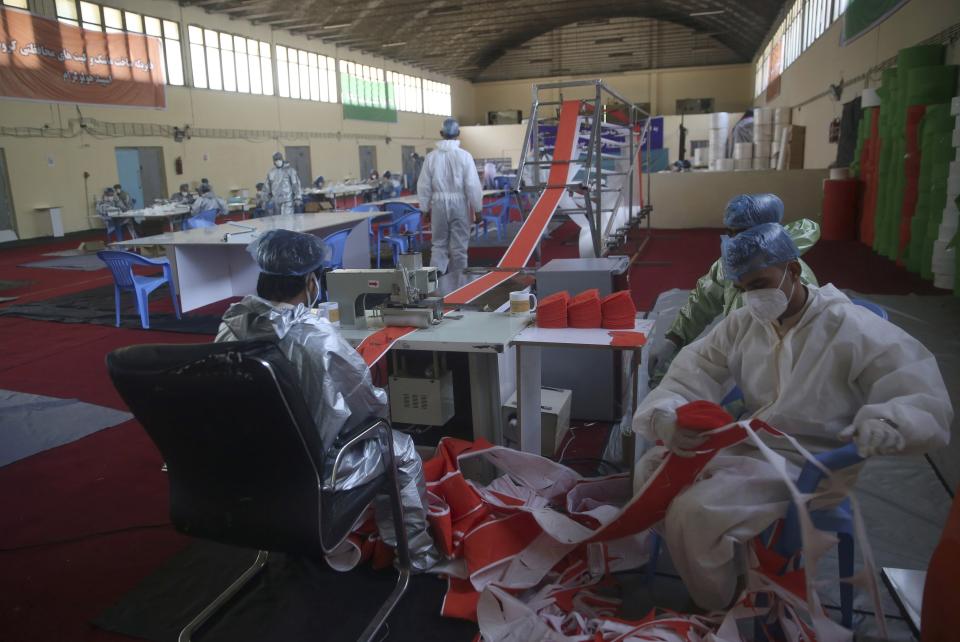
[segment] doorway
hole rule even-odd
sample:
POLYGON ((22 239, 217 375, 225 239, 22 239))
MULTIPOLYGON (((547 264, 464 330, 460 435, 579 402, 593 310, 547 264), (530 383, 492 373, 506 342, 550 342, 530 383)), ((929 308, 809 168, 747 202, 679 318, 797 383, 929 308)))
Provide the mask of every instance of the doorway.
POLYGON ((134 200, 134 207, 141 208, 151 204, 156 200, 168 198, 166 186, 165 168, 163 160, 163 149, 159 147, 119 147, 115 149, 119 182, 122 187, 134 200))
POLYGON ((16 221, 4 150, 0 147, 0 242, 7 240, 12 240, 16 239, 16 221))
POLYGON ((305 187, 312 185, 313 180, 310 156, 310 146, 286 146, 284 150, 285 159, 296 170, 302 186, 305 187))
POLYGON ((415 147, 411 145, 401 145, 402 164, 402 168, 404 187, 411 192, 416 192, 415 175, 415 164, 411 156, 415 151, 415 147))
POLYGON ((359 145, 360 178, 364 180, 368 178, 371 172, 377 169, 377 159, 376 146, 368 145, 359 145))

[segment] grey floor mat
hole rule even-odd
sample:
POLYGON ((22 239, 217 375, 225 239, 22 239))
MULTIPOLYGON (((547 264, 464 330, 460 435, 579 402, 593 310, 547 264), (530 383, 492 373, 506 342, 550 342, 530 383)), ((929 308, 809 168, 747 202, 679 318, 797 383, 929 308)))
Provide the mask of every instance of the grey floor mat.
POLYGON ((75 399, 66 399, 0 389, 0 467, 29 456, 76 440, 103 429, 120 424, 132 418, 130 413, 82 402, 75 399))
POLYGON ((100 260, 96 254, 78 254, 80 255, 60 256, 55 258, 31 262, 19 265, 17 267, 36 268, 61 269, 84 271, 93 271, 106 269, 106 265, 100 260))

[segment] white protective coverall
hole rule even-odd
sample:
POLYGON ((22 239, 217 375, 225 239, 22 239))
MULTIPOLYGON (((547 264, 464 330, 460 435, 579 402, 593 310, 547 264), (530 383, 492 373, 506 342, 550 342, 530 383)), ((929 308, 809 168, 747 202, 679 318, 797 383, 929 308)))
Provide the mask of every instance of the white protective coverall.
POLYGON ((469 152, 460 148, 459 140, 440 140, 436 149, 427 155, 417 184, 417 190, 421 209, 431 211, 432 242, 430 264, 437 267, 441 273, 456 273, 459 279, 466 267, 471 221, 474 213, 482 211, 482 189, 474 159, 469 152))
MULTIPOLYGON (((809 299, 800 319, 780 338, 772 323, 757 322, 746 307, 735 310, 706 335, 679 352, 662 382, 638 407, 632 429, 652 441, 654 415, 695 400, 720 401, 735 383, 743 393, 748 416, 759 418, 796 439, 814 453, 843 446, 837 433, 870 419, 885 419, 895 423, 904 437, 906 453, 922 453, 947 444, 953 410, 934 356, 920 343, 898 327, 853 303, 831 284, 818 288, 808 284, 809 299)), ((785 513, 790 497, 785 485, 754 445, 741 444, 717 454, 694 484, 676 497, 669 507, 661 530, 675 565, 696 603, 706 609, 726 608, 734 598, 738 569, 735 559, 736 544, 757 535, 785 513)), ((783 440, 765 437, 764 441, 788 459, 788 470, 797 475, 801 461, 783 440)), ((654 448, 638 463, 638 485, 652 472, 664 448, 654 448)), ((857 471, 851 471, 847 480, 851 485, 857 471)))
POLYGON ((273 167, 268 173, 265 183, 266 192, 274 204, 274 214, 285 215, 295 213, 295 203, 302 201, 302 193, 300 180, 297 172, 288 162, 281 167, 273 167))
POLYGON ((195 215, 201 212, 212 210, 217 210, 217 215, 225 215, 229 212, 225 201, 211 192, 209 192, 197 198, 191 205, 191 213, 195 215))
MULTIPOLYGON (((319 317, 303 305, 276 304, 256 296, 248 295, 225 311, 215 342, 257 339, 277 341, 277 345, 298 372, 305 400, 311 411, 324 448, 329 451, 340 433, 352 430, 371 417, 389 417, 389 406, 386 391, 373 385, 368 366, 360 355, 327 320, 319 317)), ((426 514, 426 492, 421 460, 409 435, 393 431, 393 444, 413 570, 423 571, 437 563, 439 556, 429 531, 426 514)), ((343 490, 361 485, 383 470, 382 459, 377 441, 366 440, 361 448, 345 456, 338 472, 337 488, 343 490)), ((375 518, 384 541, 391 546, 396 545, 389 499, 384 494, 375 500, 375 518)), ((326 466, 332 466, 334 456, 325 457, 326 466)), ((332 470, 323 470, 324 479, 328 479, 332 470)))

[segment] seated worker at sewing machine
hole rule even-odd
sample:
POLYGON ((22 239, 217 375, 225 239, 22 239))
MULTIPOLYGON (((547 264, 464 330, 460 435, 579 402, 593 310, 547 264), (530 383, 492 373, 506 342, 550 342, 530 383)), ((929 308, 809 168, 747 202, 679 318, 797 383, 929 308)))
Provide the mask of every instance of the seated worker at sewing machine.
MULTIPOLYGON (((801 445, 815 453, 835 449, 853 441, 861 457, 929 451, 947 444, 953 410, 935 358, 922 344, 901 329, 851 301, 832 285, 803 284, 798 248, 784 228, 776 223, 765 223, 722 241, 723 272, 744 295, 745 307, 731 311, 710 333, 680 350, 661 383, 640 403, 633 420, 633 431, 666 447, 655 447, 637 463, 637 484, 643 484, 668 450, 687 457, 705 440, 698 432, 677 428, 677 408, 693 400, 720 402, 735 384, 742 391, 747 412, 742 418, 757 418, 798 439, 801 445)), ((706 466, 695 483, 674 498, 660 529, 675 565, 696 605, 709 610, 726 608, 734 601, 740 573, 734 551, 785 514, 791 494, 777 471, 753 444, 743 443, 720 452, 706 466)), ((787 474, 795 480, 803 461, 782 439, 763 439, 786 463, 787 474)), ((860 465, 834 473, 834 481, 847 488, 854 483, 860 465)))
MULTIPOLYGON (((366 362, 329 321, 316 315, 312 309, 320 295, 319 276, 329 255, 328 248, 318 236, 285 230, 270 230, 248 247, 260 268, 256 295, 248 295, 225 311, 215 342, 257 339, 275 341, 299 374, 300 384, 324 448, 331 448, 339 435, 354 428, 372 416, 388 417, 389 409, 386 391, 374 386, 366 362)), ((434 565, 440 558, 429 533, 426 517, 425 485, 420 458, 409 435, 394 431, 393 439, 413 568, 422 571, 434 565)), ((337 489, 347 489, 359 486, 382 471, 379 447, 374 441, 367 441, 341 463, 337 489)), ((375 500, 375 517, 385 542, 394 547, 396 540, 392 526, 389 500, 384 494, 375 500)))

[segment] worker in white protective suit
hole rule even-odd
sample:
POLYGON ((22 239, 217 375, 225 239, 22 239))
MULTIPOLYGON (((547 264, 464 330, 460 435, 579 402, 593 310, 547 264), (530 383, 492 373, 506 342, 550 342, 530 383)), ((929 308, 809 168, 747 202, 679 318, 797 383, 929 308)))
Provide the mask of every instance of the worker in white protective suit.
POLYGON ((281 153, 277 151, 273 156, 274 167, 269 171, 265 182, 267 194, 273 205, 274 214, 284 215, 302 211, 302 193, 300 180, 297 172, 289 163, 285 162, 281 153))
MULTIPOLYGON (((743 305, 742 295, 732 281, 724 278, 722 267, 722 260, 718 258, 706 274, 699 278, 694 289, 661 340, 651 346, 648 359, 648 371, 651 388, 658 384, 678 350, 698 338, 717 316, 723 316, 743 305)), ((724 210, 723 223, 730 236, 735 236, 744 230, 765 223, 781 223, 784 215, 784 206, 782 200, 774 194, 741 194, 731 199, 724 210)), ((820 237, 820 225, 811 219, 800 219, 785 226, 786 230, 802 255, 815 245, 820 237)), ((802 269, 801 280, 804 284, 818 285, 814 272, 802 259, 798 259, 802 269)))
POLYGON ((212 210, 216 211, 216 216, 224 216, 228 214, 228 207, 226 201, 215 194, 209 184, 201 184, 199 191, 200 195, 191 205, 191 212, 194 216, 199 213, 212 210))
MULTIPOLYGON (((327 319, 319 317, 311 308, 320 298, 319 276, 330 253, 320 237, 286 230, 270 230, 248 247, 260 267, 256 296, 248 295, 225 311, 216 342, 258 339, 274 340, 299 374, 302 390, 324 449, 332 449, 338 436, 355 428, 371 417, 388 417, 389 409, 386 391, 373 385, 367 363, 327 319)), ((426 513, 426 492, 421 460, 409 435, 393 431, 393 444, 413 570, 427 570, 440 560, 429 531, 426 513)), ((337 489, 344 490, 362 485, 384 472, 378 441, 367 440, 345 455, 338 470, 337 489)), ((388 545, 396 545, 389 498, 385 494, 375 500, 374 511, 380 534, 388 545)), ((334 456, 326 457, 324 479, 329 479, 334 456)))
POLYGON ((417 184, 420 205, 427 221, 432 222, 431 258, 430 265, 438 268, 441 273, 455 274, 458 284, 462 281, 467 262, 471 217, 477 223, 481 222, 482 200, 482 190, 474 159, 469 152, 460 148, 458 137, 460 132, 459 125, 455 119, 447 118, 442 125, 441 134, 443 140, 439 141, 436 149, 427 155, 417 184))
MULTIPOLYGON (((704 440, 698 433, 676 428, 676 408, 694 400, 720 401, 736 384, 743 394, 748 416, 758 418, 794 437, 812 453, 837 448, 852 440, 861 456, 920 453, 946 445, 953 411, 934 356, 912 336, 866 309, 856 305, 832 285, 802 284, 797 248, 782 226, 767 222, 722 241, 723 272, 744 292, 745 307, 730 312, 710 333, 680 350, 662 381, 638 407, 633 420, 633 431, 662 445, 646 453, 637 466, 640 485, 668 450, 686 456, 704 440)), ((679 494, 669 506, 661 530, 676 567, 696 604, 705 609, 722 609, 734 602, 741 566, 737 563, 739 544, 748 541, 784 515, 791 495, 776 471, 753 445, 739 444, 716 455, 694 484, 679 494)), ((765 436, 764 441, 786 460, 788 471, 795 479, 803 460, 782 439, 765 436)), ((854 482, 859 466, 833 480, 846 488, 854 482)))

